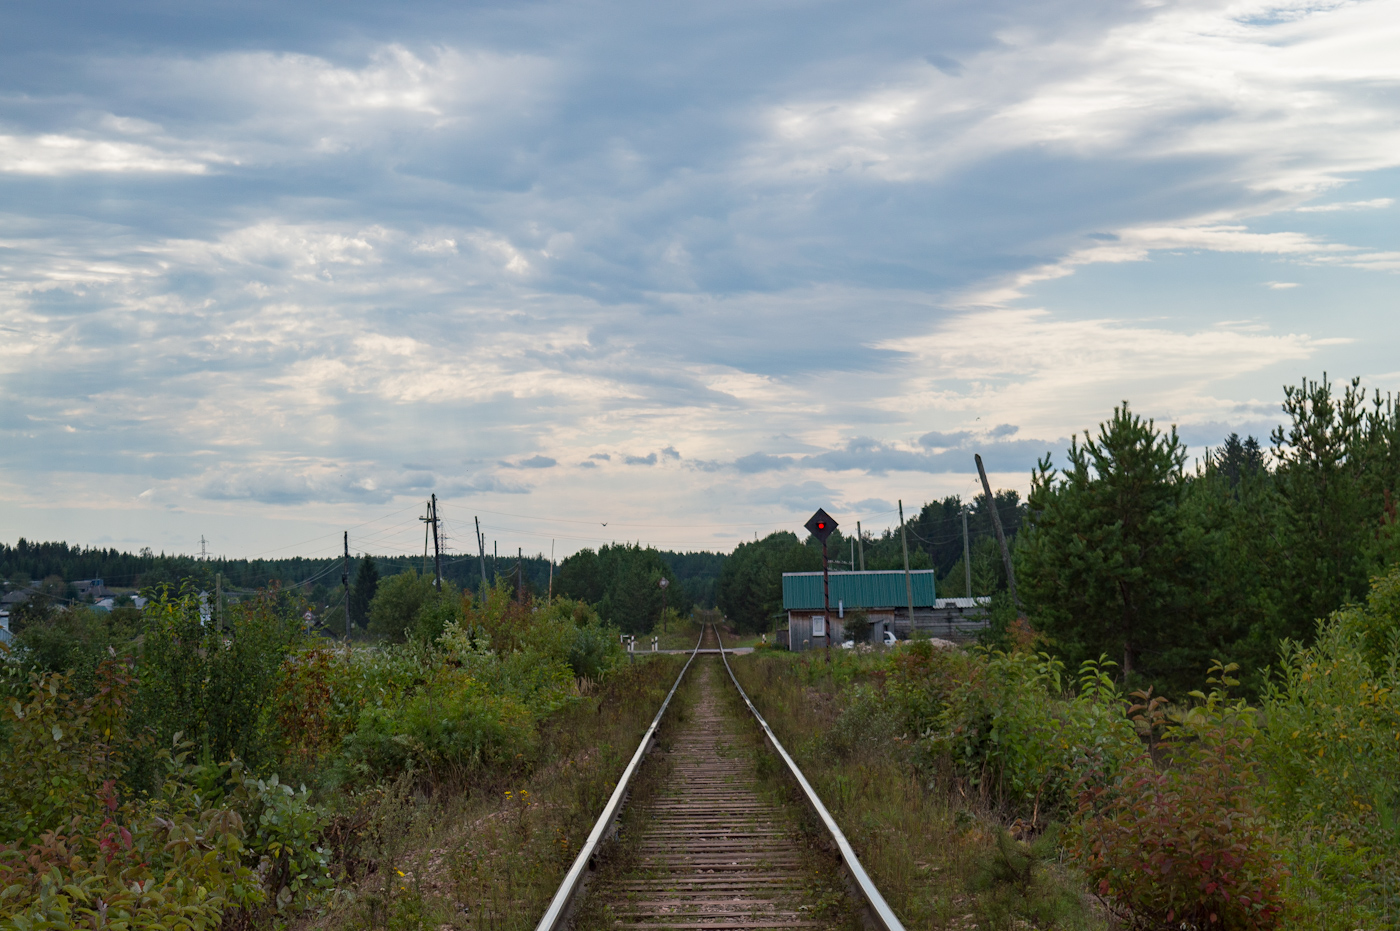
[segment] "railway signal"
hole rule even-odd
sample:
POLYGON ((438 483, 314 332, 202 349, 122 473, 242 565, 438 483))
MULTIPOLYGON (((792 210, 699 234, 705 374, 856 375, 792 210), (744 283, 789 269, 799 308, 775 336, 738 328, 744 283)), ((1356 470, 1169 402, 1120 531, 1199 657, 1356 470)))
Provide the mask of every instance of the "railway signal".
POLYGON ((827 663, 830 663, 832 633, 831 629, 827 540, 838 525, 823 509, 819 508, 804 526, 814 536, 819 539, 822 545, 823 572, 824 624, 827 663))
POLYGON ((830 517, 825 510, 819 508, 812 516, 804 526, 814 536, 825 545, 827 539, 838 526, 837 522, 830 517))

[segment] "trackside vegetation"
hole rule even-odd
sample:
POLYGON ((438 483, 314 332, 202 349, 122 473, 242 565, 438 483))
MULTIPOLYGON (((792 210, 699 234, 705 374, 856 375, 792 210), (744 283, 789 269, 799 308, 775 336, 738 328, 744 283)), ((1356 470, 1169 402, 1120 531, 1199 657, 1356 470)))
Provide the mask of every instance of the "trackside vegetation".
MULTIPOLYGON (((68 671, 44 670, 23 650, 5 655, 0 712, 0 928, 241 928, 313 923, 350 927, 416 927, 433 916, 468 914, 473 927, 521 927, 558 880, 674 672, 672 658, 626 665, 615 633, 582 603, 521 604, 503 584, 480 598, 433 590, 378 648, 349 647, 306 634, 298 600, 275 590, 228 608, 221 627, 193 588, 162 589, 131 622, 133 636, 68 671), (497 859, 515 864, 509 876, 497 874, 497 859)), ((405 593, 388 585, 367 613, 382 618, 403 607, 405 593)))
POLYGON ((1105 656, 1072 670, 1024 636, 1006 649, 937 647, 923 640, 887 652, 835 651, 832 659, 762 650, 735 663, 737 674, 841 823, 877 883, 910 927, 1233 929, 1343 929, 1395 927, 1400 918, 1400 824, 1396 812, 1400 746, 1400 569, 1376 579, 1367 601, 1320 620, 1311 645, 1286 642, 1268 688, 1252 703, 1238 696, 1237 666, 1217 663, 1202 671, 1202 687, 1172 703, 1146 689, 1125 695, 1116 662, 1105 656))

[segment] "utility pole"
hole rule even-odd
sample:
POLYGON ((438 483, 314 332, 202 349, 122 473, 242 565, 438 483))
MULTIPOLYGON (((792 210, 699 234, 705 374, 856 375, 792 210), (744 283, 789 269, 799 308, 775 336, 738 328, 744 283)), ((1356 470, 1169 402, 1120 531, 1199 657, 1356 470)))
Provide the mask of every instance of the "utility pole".
POLYGON ((523 547, 518 548, 517 573, 517 593, 518 603, 523 606, 524 602, 523 579, 523 547))
POLYGON ((482 594, 485 598, 485 595, 488 585, 484 555, 484 537, 481 533, 479 523, 479 518, 474 516, 476 531, 479 547, 481 576, 482 584, 482 594))
POLYGON ((863 533, 861 529, 861 522, 857 520, 857 542, 859 554, 860 566, 860 571, 864 572, 866 569, 863 550, 863 533))
POLYGON ((222 600, 222 572, 216 573, 216 589, 215 614, 216 628, 221 631, 224 629, 223 621, 222 600))
POLYGON ((440 529, 437 504, 435 492, 431 497, 431 507, 435 569, 435 588, 441 592, 442 583, 441 562, 440 529))
POLYGON ((1008 588, 1014 604, 1019 612, 1021 605, 1017 593, 1012 562, 996 503, 989 484, 980 454, 975 454, 975 460, 984 490, 991 515, 994 529, 1001 551, 1008 581, 1008 588))
POLYGON ((342 582, 345 595, 345 635, 348 642, 350 636, 351 628, 350 593, 350 565, 348 547, 348 531, 345 531, 343 539, 344 547, 342 582))
POLYGON ((970 548, 967 517, 967 506, 962 507, 962 527, 964 547, 964 557, 966 588, 966 594, 968 598, 973 597, 972 586, 972 572, 970 560, 970 548))
POLYGON ((549 567, 549 577, 547 593, 547 606, 552 605, 552 580, 554 565, 554 560, 555 542, 552 538, 551 543, 551 553, 549 567))
POLYGON ((910 638, 914 637, 914 614, 909 556, 907 542, 907 536, 901 499, 898 503, 906 587, 906 591, 910 628, 910 638))

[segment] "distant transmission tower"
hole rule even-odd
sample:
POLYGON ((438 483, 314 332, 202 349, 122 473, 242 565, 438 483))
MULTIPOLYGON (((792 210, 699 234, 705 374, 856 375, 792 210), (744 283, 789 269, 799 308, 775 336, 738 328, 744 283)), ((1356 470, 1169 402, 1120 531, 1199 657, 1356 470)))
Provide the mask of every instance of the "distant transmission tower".
POLYGON ((207 542, 204 536, 201 535, 200 545, 201 543, 200 558, 203 561, 207 561, 208 557, 207 548, 207 542))

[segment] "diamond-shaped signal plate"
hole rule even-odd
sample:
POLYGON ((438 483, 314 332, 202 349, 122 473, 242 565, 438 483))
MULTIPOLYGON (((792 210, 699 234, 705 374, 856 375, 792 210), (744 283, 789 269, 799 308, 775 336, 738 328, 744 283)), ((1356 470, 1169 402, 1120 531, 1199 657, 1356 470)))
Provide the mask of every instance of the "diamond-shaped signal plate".
POLYGON ((839 525, 822 509, 818 509, 804 526, 811 533, 823 543, 839 525))

